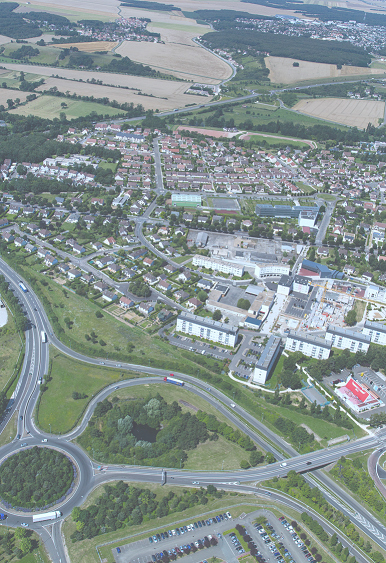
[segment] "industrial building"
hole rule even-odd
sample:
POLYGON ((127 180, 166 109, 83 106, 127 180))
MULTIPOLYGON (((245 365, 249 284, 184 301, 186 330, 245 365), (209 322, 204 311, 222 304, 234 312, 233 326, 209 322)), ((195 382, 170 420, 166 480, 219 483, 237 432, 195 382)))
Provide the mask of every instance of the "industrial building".
POLYGON ((287 338, 285 348, 287 351, 294 352, 300 351, 306 356, 318 359, 328 359, 331 351, 331 343, 321 338, 305 334, 290 331, 287 338))
POLYGON ((257 216, 264 217, 276 217, 291 218, 298 219, 301 213, 306 212, 313 212, 318 214, 319 210, 319 206, 301 206, 279 205, 272 206, 271 204, 260 204, 260 203, 256 205, 255 211, 257 216))
POLYGON ((181 312, 177 319, 176 330, 190 335, 195 337, 220 343, 227 346, 234 347, 236 344, 238 336, 238 328, 232 325, 223 323, 207 318, 200 317, 188 312, 181 312))

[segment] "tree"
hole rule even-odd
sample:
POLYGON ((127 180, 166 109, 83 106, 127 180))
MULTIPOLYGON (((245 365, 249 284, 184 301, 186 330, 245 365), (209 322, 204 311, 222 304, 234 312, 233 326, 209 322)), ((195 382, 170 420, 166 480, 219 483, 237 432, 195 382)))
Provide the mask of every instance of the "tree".
POLYGON ((198 298, 201 302, 205 302, 207 300, 208 296, 208 295, 204 290, 200 290, 202 291, 199 291, 197 298, 198 296, 198 298))
POLYGON ((274 456, 271 452, 267 452, 266 457, 265 455, 266 461, 269 465, 270 464, 274 463, 276 460, 274 456))
POLYGON ((21 540, 22 538, 26 537, 26 533, 27 533, 26 529, 21 527, 17 527, 14 533, 14 534, 16 538, 21 540))
POLYGON ((237 303, 237 307, 244 310, 248 310, 250 307, 250 302, 248 299, 240 298, 237 303))
POLYGON ((32 549, 32 543, 30 538, 24 537, 23 539, 22 537, 20 544, 20 548, 25 554, 29 553, 32 549))
POLYGON ((355 310, 353 309, 347 313, 347 314, 344 319, 345 323, 349 326, 353 326, 356 324, 357 320, 357 314, 355 310))
POLYGON ((331 535, 330 543, 332 547, 336 546, 336 545, 338 542, 338 538, 336 533, 333 533, 332 537, 331 535))
POLYGON ((216 310, 214 311, 212 316, 213 320, 218 321, 222 318, 222 314, 220 310, 216 310))
POLYGON ((255 450, 250 453, 249 462, 251 466, 256 466, 264 460, 264 456, 262 454, 259 450, 255 450))
POLYGON ((241 469, 244 469, 245 470, 250 468, 250 465, 248 461, 246 460, 241 460, 240 465, 241 469))

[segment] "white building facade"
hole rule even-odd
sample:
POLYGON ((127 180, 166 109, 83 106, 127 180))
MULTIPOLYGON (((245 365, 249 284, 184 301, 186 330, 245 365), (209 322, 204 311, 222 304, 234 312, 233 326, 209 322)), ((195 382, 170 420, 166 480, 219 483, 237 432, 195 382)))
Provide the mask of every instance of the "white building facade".
POLYGON ((268 341, 260 357, 255 366, 254 371, 252 377, 252 382, 260 384, 264 384, 273 371, 276 361, 282 350, 281 345, 281 338, 275 336, 271 336, 268 341))
POLYGON ((274 263, 262 263, 255 265, 255 275, 257 278, 276 277, 280 277, 284 275, 288 276, 290 272, 290 266, 274 263))
POLYGON ((365 335, 370 337, 372 343, 375 343, 381 345, 386 345, 386 326, 381 323, 375 322, 366 321, 363 328, 362 333, 365 335))
POLYGON ((331 342, 331 346, 340 349, 349 349, 351 353, 361 352, 366 353, 369 347, 371 340, 370 336, 350 330, 330 325, 329 326, 326 332, 326 340, 331 342))
POLYGON ((238 328, 232 325, 223 323, 206 318, 201 317, 185 312, 181 312, 177 319, 177 323, 176 330, 185 334, 207 340, 220 343, 227 346, 234 347, 237 341, 238 335, 238 328))
POLYGON ((306 356, 318 359, 328 359, 331 351, 331 343, 321 338, 307 335, 308 334, 297 333, 290 331, 287 338, 285 348, 287 351, 294 352, 300 351, 306 356))
POLYGON ((244 273, 244 266, 228 261, 209 257, 196 254, 193 258, 193 266, 200 266, 209 269, 218 271, 226 274, 230 274, 241 278, 244 273))
POLYGON ((308 295, 310 287, 310 281, 307 277, 298 275, 297 274, 294 278, 293 285, 293 291, 298 293, 302 293, 303 294, 308 295))

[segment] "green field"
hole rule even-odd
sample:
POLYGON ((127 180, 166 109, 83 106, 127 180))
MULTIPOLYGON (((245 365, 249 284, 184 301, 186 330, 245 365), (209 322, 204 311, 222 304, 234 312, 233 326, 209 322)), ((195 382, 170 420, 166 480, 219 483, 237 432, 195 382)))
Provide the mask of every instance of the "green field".
POLYGON ((288 137, 282 137, 279 135, 274 135, 270 136, 269 132, 268 134, 252 134, 249 141, 258 144, 264 144, 269 147, 284 146, 290 146, 295 149, 305 150, 309 149, 309 145, 300 141, 293 140, 289 140, 288 137))
MULTIPOLYGON (((28 57, 28 61, 33 64, 55 65, 56 62, 60 53, 60 49, 54 47, 46 46, 37 46, 33 45, 33 48, 37 48, 39 50, 39 54, 34 56, 28 57)), ((3 60, 6 60, 7 57, 11 57, 13 62, 23 63, 24 61, 12 59, 12 53, 18 49, 19 49, 20 45, 13 43, 4 44, 3 60)), ((8 60, 10 63, 10 58, 8 60)))
POLYGON ((43 118, 50 119, 59 118, 63 111, 68 119, 74 119, 83 116, 91 115, 91 112, 95 112, 99 115, 110 116, 115 116, 123 113, 121 110, 93 102, 87 102, 46 95, 44 95, 10 112, 25 116, 32 115, 43 118), (63 108, 60 104, 66 103, 67 107, 63 108))
POLYGON ((94 394, 107 385, 122 379, 121 374, 124 373, 124 379, 135 377, 133 373, 121 370, 116 370, 84 363, 70 358, 58 352, 52 347, 50 353, 52 360, 51 380, 48 384, 48 390, 43 393, 38 410, 38 423, 43 430, 55 433, 64 433, 72 428, 94 394), (71 399, 74 391, 87 394, 89 398, 77 400, 71 399))
MULTIPOLYGON (((218 440, 201 444, 193 450, 187 450, 188 459, 184 464, 184 469, 207 470, 225 470, 240 469, 240 460, 249 459, 249 453, 235 443, 229 442, 220 435, 218 440)), ((183 412, 189 412, 193 415, 198 409, 209 414, 213 414, 221 422, 223 422, 235 429, 237 428, 232 423, 214 407, 204 399, 191 392, 186 388, 177 387, 172 385, 165 388, 165 383, 152 384, 148 387, 140 386, 127 388, 123 388, 112 393, 111 398, 115 396, 122 400, 133 398, 145 398, 150 392, 153 397, 158 393, 169 403, 173 401, 177 401, 181 407, 183 412), (189 406, 180 401, 185 401, 189 406)))
POLYGON ((16 330, 14 320, 8 309, 8 321, 6 325, 0 329, 0 348, 1 352, 0 359, 0 391, 2 390, 10 379, 14 372, 15 366, 23 345, 20 337, 16 330))

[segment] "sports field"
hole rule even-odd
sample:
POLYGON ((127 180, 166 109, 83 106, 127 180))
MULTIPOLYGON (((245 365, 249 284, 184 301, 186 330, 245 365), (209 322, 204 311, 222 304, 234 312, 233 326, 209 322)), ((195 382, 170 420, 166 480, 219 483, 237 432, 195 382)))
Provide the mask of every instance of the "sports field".
POLYGON ((334 78, 338 77, 357 76, 373 74, 385 74, 386 69, 378 68, 369 68, 343 65, 339 70, 336 65, 330 64, 318 63, 282 57, 266 57, 265 62, 267 67, 270 71, 269 77, 272 83, 279 83, 288 84, 313 79, 334 78), (299 67, 294 67, 292 63, 298 63, 299 67))
POLYGON ((365 129, 369 122, 378 127, 378 120, 384 117, 385 106, 385 102, 351 99, 329 98, 320 98, 309 100, 301 100, 294 106, 293 110, 301 112, 314 117, 318 117, 325 120, 343 124, 353 127, 355 126, 361 129, 365 129))

